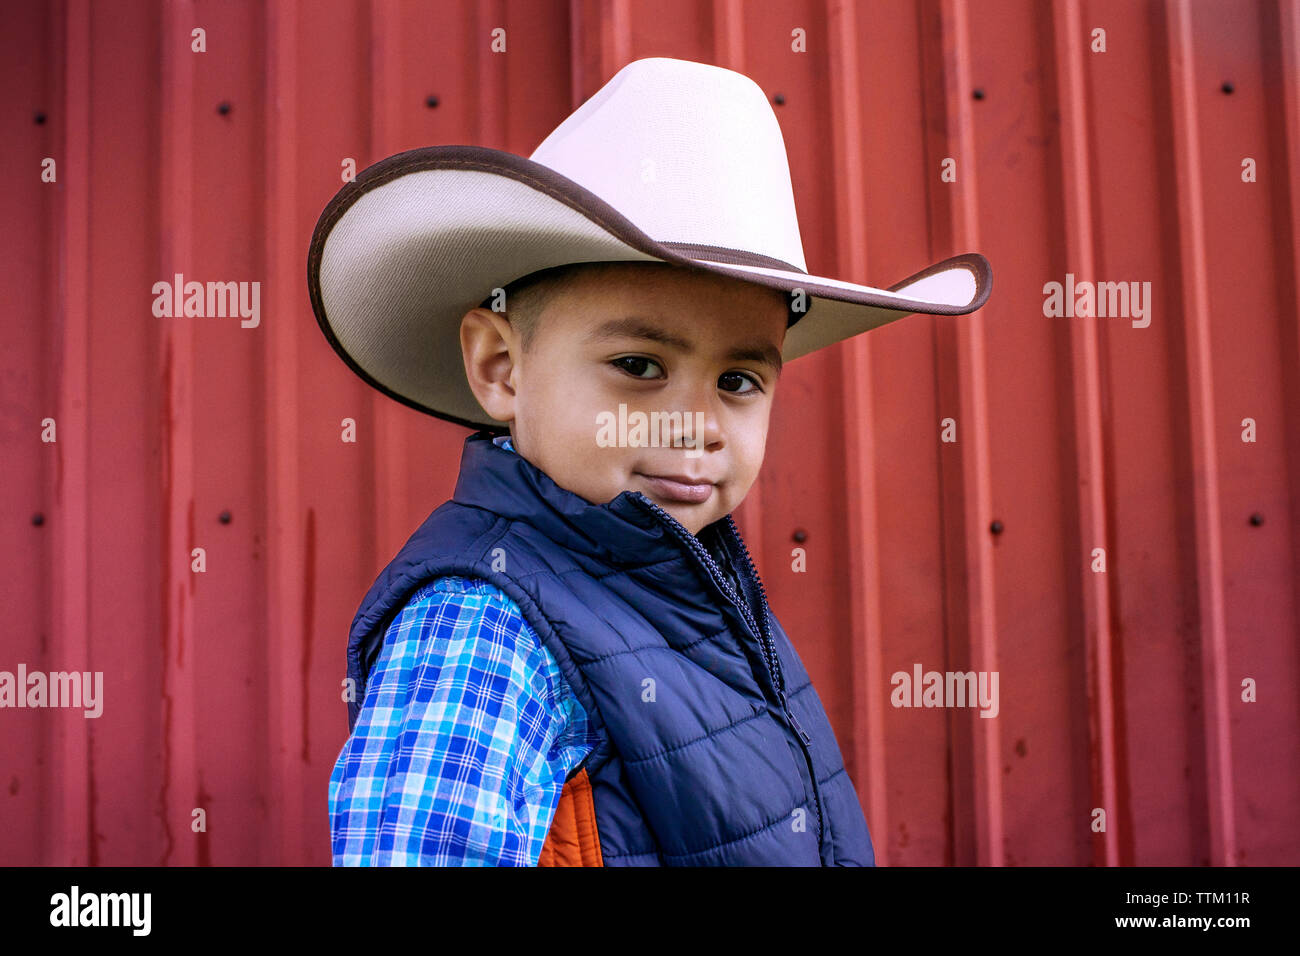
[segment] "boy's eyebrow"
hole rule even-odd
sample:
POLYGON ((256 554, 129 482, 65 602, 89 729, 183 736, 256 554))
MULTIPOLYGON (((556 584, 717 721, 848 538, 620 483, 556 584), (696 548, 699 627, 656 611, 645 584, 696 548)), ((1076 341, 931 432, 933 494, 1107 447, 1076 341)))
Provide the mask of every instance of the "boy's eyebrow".
MULTIPOLYGON (((592 342, 619 337, 642 338, 687 352, 695 350, 692 343, 686 339, 666 331, 657 325, 638 316, 626 316, 606 321, 595 329, 587 339, 592 342)), ((780 375, 783 364, 781 353, 775 346, 765 342, 756 342, 736 347, 727 353, 726 358, 732 361, 755 361, 769 365, 780 375)))

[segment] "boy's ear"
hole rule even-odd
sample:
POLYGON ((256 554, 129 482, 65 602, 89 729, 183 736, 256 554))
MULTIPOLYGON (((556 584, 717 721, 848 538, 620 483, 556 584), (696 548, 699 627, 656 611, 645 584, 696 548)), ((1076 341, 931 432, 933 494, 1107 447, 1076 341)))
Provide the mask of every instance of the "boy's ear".
POLYGON ((500 421, 513 422, 515 415, 515 359, 520 346, 516 332, 503 315, 489 309, 478 307, 466 313, 460 326, 460 339, 466 375, 470 387, 478 402, 489 416, 500 421))

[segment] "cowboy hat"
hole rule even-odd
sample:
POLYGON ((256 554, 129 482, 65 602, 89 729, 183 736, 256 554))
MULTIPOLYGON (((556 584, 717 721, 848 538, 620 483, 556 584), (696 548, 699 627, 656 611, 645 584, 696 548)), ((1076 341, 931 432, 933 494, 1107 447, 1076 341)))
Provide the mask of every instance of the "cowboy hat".
POLYGON ((803 295, 808 310, 786 333, 782 355, 785 362, 914 313, 957 315, 980 309, 991 293, 992 274, 986 258, 974 252, 945 259, 885 289, 807 273, 782 132, 763 91, 752 79, 723 67, 653 56, 630 62, 547 136, 529 158, 494 149, 465 145, 432 146, 398 153, 367 167, 333 197, 316 223, 308 255, 308 281, 313 313, 330 344, 360 377, 392 398, 436 417, 474 428, 503 429, 478 403, 465 376, 458 329, 465 313, 517 278, 559 265, 596 261, 668 262, 803 295))

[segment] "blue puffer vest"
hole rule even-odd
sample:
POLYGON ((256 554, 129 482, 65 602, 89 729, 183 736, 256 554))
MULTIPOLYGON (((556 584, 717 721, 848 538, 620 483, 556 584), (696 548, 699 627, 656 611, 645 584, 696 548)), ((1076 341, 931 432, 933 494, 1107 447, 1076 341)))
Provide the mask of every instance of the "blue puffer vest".
POLYGON ((350 729, 356 723, 369 674, 391 618, 423 583, 444 574, 485 578, 512 598, 555 659, 600 739, 583 764, 589 780, 604 865, 875 865, 867 824, 822 704, 788 638, 768 607, 763 587, 729 514, 694 535, 640 491, 626 491, 598 506, 561 487, 520 455, 494 444, 484 430, 466 438, 454 498, 434 510, 375 581, 354 618, 347 652, 348 674, 356 683, 356 700, 348 704, 350 729), (735 570, 742 593, 727 580, 724 568, 735 570))

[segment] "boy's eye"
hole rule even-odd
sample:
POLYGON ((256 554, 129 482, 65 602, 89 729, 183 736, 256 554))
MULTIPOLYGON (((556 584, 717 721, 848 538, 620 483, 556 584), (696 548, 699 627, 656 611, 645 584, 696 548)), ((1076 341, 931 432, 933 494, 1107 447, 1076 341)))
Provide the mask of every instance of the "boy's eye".
POLYGON ((641 367, 647 364, 659 368, 658 364, 648 358, 636 356, 629 356, 620 358, 611 361, 612 364, 628 372, 636 377, 644 377, 641 373, 644 369, 641 367), (632 368, 619 364, 621 363, 634 363, 632 368))
POLYGON ((720 379, 720 384, 723 380, 732 379, 737 379, 742 382, 747 382, 752 386, 748 389, 725 389, 738 394, 747 394, 754 391, 762 391, 756 380, 751 376, 742 373, 734 372, 728 372, 723 374, 720 379))

